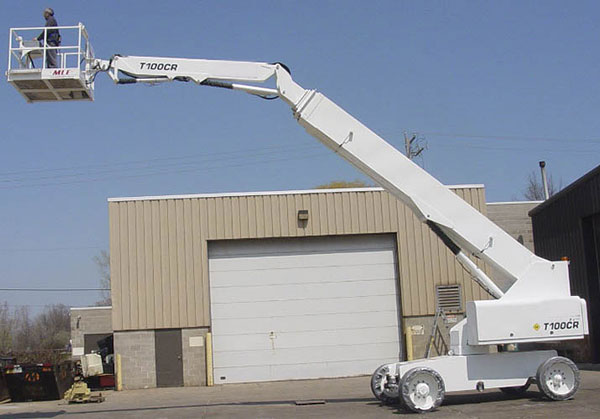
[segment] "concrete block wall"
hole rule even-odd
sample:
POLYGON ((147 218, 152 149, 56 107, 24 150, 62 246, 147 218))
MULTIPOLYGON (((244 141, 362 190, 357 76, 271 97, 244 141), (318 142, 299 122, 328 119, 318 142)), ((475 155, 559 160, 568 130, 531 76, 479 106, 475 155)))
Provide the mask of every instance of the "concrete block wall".
MULTIPOLYGON (((112 325, 112 307, 108 306, 106 307, 93 307, 71 308, 70 312, 71 332, 71 338, 73 353, 77 353, 77 347, 83 351, 84 345, 84 334, 107 334, 113 332, 112 325)), ((79 358, 78 355, 73 357, 79 358)))
POLYGON ((188 329, 182 329, 182 349, 184 386, 206 386, 206 334, 209 329, 203 328, 192 328, 188 329))
POLYGON ((517 240, 522 241, 523 245, 533 252, 534 251, 533 230, 531 217, 528 216, 529 211, 541 203, 541 201, 525 201, 523 202, 489 203, 486 205, 488 218, 517 240))
POLYGON ((153 329, 146 331, 120 331, 114 333, 114 343, 115 353, 121 355, 121 365, 122 383, 124 389, 133 389, 152 388, 156 386, 155 335, 153 329))

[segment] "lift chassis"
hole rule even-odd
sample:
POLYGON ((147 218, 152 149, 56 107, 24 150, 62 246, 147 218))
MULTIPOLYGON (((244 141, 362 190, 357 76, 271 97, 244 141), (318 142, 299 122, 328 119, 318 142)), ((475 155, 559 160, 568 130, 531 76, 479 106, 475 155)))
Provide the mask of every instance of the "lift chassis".
MULTIPOLYGON (((548 261, 535 255, 425 171, 321 93, 303 88, 293 80, 287 67, 281 64, 176 58, 125 56, 116 55, 108 60, 85 57, 85 74, 87 86, 92 86, 97 74, 105 71, 116 84, 148 83, 152 84, 177 81, 242 91, 265 98, 280 98, 291 107, 294 117, 305 130, 403 202, 439 237, 474 280, 494 299, 466 302, 466 317, 450 330, 450 349, 447 355, 426 359, 381 365, 372 375, 371 388, 376 397, 384 403, 400 403, 417 413, 436 409, 442 402, 446 392, 499 388, 512 393, 523 391, 535 380, 542 393, 552 400, 564 400, 573 396, 579 387, 579 372, 574 363, 551 350, 512 352, 496 352, 497 345, 581 339, 588 333, 586 301, 570 293, 567 261, 548 261), (496 278, 494 282, 472 259, 480 260, 492 268, 496 278), (256 86, 271 79, 275 81, 275 87, 256 86), (498 280, 507 285, 500 289, 498 280)), ((21 74, 9 69, 7 75, 10 81, 21 74)), ((70 100, 65 93, 60 100, 70 100)), ((48 78, 61 76, 47 73, 48 78)))

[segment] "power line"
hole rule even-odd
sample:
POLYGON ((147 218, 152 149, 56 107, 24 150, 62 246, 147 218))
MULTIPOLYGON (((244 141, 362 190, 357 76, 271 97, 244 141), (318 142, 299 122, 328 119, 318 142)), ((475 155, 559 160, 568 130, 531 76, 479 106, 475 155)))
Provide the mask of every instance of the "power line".
MULTIPOLYGON (((307 154, 303 155, 276 159, 266 159, 250 161, 246 158, 241 163, 203 167, 194 167, 186 169, 170 170, 164 170, 127 175, 120 175, 95 178, 84 178, 61 182, 56 182, 36 183, 5 186, 0 186, 0 190, 17 189, 36 187, 86 183, 122 179, 143 177, 170 174, 174 174, 194 172, 204 172, 226 168, 241 167, 252 165, 295 160, 312 159, 327 156, 321 152, 317 154, 307 154)), ((32 179, 34 182, 36 179, 32 179)))
POLYGON ((81 250, 102 249, 107 246, 79 246, 77 247, 59 247, 51 248, 53 247, 47 248, 12 248, 14 249, 6 248, 0 248, 0 252, 47 252, 62 251, 81 250))
POLYGON ((305 148, 315 148, 314 144, 302 146, 288 145, 232 150, 221 152, 211 152, 199 154, 182 156, 160 157, 143 160, 135 160, 113 163, 75 166, 57 168, 39 169, 29 169, 20 171, 0 172, 0 177, 19 175, 36 174, 40 174, 78 170, 89 170, 125 167, 120 170, 127 170, 129 166, 134 166, 144 164, 154 164, 162 162, 174 162, 169 165, 176 164, 177 161, 198 159, 212 161, 225 160, 232 156, 245 157, 254 153, 264 154, 284 152, 287 151, 295 151, 305 148), (220 159, 215 159, 216 156, 224 156, 220 159))
POLYGON ((66 307, 67 308, 71 308, 75 307, 75 306, 63 304, 61 303, 38 304, 4 304, 0 303, 0 308, 1 306, 16 307, 48 307, 53 305, 60 304, 66 307))
POLYGON ((491 135, 487 134, 483 135, 476 134, 454 133, 432 132, 423 131, 419 130, 419 132, 429 136, 464 138, 499 140, 517 140, 522 141, 524 140, 529 141, 533 140, 535 141, 558 142, 563 144, 566 142, 578 142, 580 143, 585 142, 597 144, 600 144, 600 138, 596 139, 592 138, 585 139, 577 138, 540 137, 534 136, 520 136, 498 135, 491 135))
MULTIPOLYGON (((44 176, 36 176, 32 178, 24 177, 18 178, 0 179, 0 183, 26 182, 32 180, 48 180, 66 178, 76 178, 82 176, 87 176, 105 174, 110 174, 120 172, 127 172, 139 170, 153 170, 159 168, 184 167, 188 167, 208 162, 212 163, 220 161, 247 159, 254 157, 272 156, 280 153, 280 151, 260 151, 262 152, 247 153, 237 156, 224 157, 220 158, 212 158, 205 156, 201 159, 194 161, 157 164, 150 165, 149 163, 142 167, 133 167, 114 168, 102 170, 89 170, 85 172, 78 172, 44 176)), ((295 151, 306 149, 307 147, 298 148, 295 151)), ((314 147, 307 148, 314 149, 314 147)))
MULTIPOLYGON (((474 144, 465 144, 464 147, 489 151, 526 151, 524 150, 548 153, 553 153, 570 154, 568 153, 581 154, 598 153, 600 150, 582 149, 574 150, 576 149, 552 148, 543 148, 533 145, 526 145, 517 147, 488 145, 474 144)), ((453 143, 453 144, 444 143, 444 144, 437 143, 435 147, 443 147, 457 149, 457 145, 453 143)))
MULTIPOLYGON (((82 176, 90 176, 104 174, 111 174, 121 172, 127 172, 143 170, 154 170, 160 168, 168 168, 175 167, 179 168, 192 166, 208 162, 212 163, 220 161, 237 160, 243 159, 246 160, 253 157, 260 157, 276 155, 281 152, 269 152, 263 151, 254 153, 244 153, 243 155, 219 158, 212 158, 206 157, 202 159, 188 162, 181 162, 153 165, 148 164, 142 167, 134 167, 114 168, 102 170, 89 170, 85 172, 77 172, 54 175, 29 177, 11 178, 0 180, 0 183, 6 183, 25 182, 33 180, 47 180, 67 178, 76 178, 82 176)), ((302 148, 299 148, 295 151, 302 150, 302 148)), ((309 148, 314 149, 314 147, 309 148)))
POLYGON ((4 291, 27 292, 84 292, 95 291, 93 292, 100 291, 110 291, 110 288, 0 288, 0 291, 4 291))

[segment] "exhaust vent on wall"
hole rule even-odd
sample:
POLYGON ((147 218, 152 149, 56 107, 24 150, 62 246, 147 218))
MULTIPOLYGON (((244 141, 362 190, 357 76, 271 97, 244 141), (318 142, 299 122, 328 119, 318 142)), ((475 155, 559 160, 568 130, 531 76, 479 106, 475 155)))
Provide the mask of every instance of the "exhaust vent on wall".
POLYGON ((459 312, 463 311, 461 289, 461 285, 437 285, 436 288, 436 308, 445 312, 459 312))

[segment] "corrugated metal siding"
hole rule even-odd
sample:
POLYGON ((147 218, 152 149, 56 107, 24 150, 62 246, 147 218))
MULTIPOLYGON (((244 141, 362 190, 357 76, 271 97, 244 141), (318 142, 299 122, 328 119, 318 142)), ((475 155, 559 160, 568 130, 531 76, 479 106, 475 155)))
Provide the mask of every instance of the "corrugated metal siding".
MULTIPOLYGON (((115 201, 109 203, 111 268, 114 330, 123 330, 210 326, 207 240, 292 237, 357 234, 397 233, 400 285, 403 316, 430 315, 435 311, 435 285, 462 284, 466 300, 487 298, 486 294, 470 279, 441 242, 400 202, 384 191, 368 190, 275 195, 233 196, 115 201), (309 209, 309 221, 303 224, 296 219, 299 209, 309 209)), ((456 189, 457 194, 485 214, 485 199, 483 187, 456 189)))
POLYGON ((557 260, 565 256, 569 258, 571 293, 586 299, 588 306, 588 318, 590 322, 590 335, 573 355, 576 360, 586 362, 600 362, 600 308, 598 304, 598 278, 593 271, 588 272, 590 265, 595 263, 597 249, 594 243, 590 243, 590 236, 597 236, 597 228, 593 227, 600 221, 600 166, 599 166, 531 211, 536 254, 550 260, 557 260))
POLYGON ((588 291, 584 244, 582 229, 582 220, 586 218, 600 213, 600 169, 599 167, 561 192, 531 211, 536 254, 550 260, 558 260, 565 255, 571 261, 569 269, 572 294, 588 299, 588 291))

